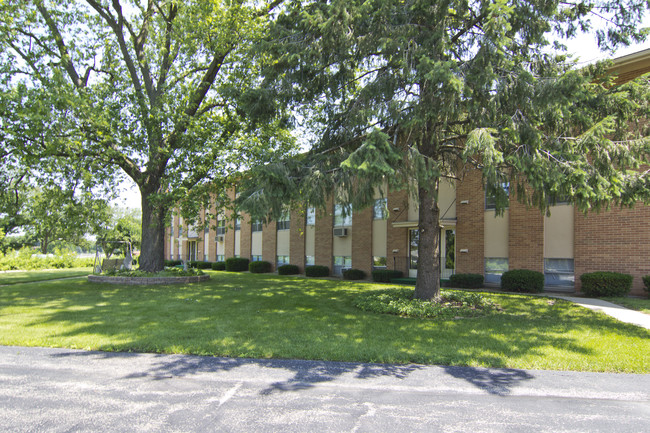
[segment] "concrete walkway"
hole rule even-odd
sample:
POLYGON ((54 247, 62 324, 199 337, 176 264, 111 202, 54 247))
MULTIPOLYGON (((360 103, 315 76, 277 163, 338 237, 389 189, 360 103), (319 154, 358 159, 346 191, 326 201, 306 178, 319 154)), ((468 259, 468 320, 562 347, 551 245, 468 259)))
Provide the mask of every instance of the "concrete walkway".
POLYGON ((548 294, 547 296, 566 300, 592 310, 602 312, 617 319, 617 320, 650 329, 650 315, 637 311, 631 310, 622 306, 606 301, 600 299, 577 297, 564 296, 562 295, 548 294))

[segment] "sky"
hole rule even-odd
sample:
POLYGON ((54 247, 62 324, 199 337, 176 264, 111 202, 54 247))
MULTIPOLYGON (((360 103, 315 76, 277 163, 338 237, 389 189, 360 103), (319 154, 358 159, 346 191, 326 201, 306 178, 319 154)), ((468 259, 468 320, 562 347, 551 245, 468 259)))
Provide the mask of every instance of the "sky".
MULTIPOLYGON (((634 44, 616 51, 614 55, 602 52, 598 49, 594 35, 582 34, 573 39, 566 41, 568 52, 574 54, 578 59, 580 64, 589 64, 597 61, 624 56, 630 54, 650 48, 650 40, 640 44, 634 44)), ((141 208, 141 195, 135 183, 128 177, 120 186, 120 194, 118 199, 112 202, 120 207, 137 208, 141 208)), ((650 14, 643 20, 643 27, 650 27, 650 14)))

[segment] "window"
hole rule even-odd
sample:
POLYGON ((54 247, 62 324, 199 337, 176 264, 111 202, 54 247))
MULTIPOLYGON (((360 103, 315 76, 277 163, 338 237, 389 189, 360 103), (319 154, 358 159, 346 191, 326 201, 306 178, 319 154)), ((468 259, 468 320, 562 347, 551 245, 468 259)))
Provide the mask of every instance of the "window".
POLYGON ((381 199, 376 199, 374 204, 373 211, 373 220, 383 220, 387 219, 388 215, 387 208, 387 198, 379 198, 381 199))
POLYGON ((180 225, 178 230, 179 236, 181 236, 183 232, 183 227, 181 226, 180 225))
POLYGON ((276 263, 277 261, 277 266, 281 266, 283 265, 290 264, 290 259, 288 255, 278 255, 277 258, 276 263))
POLYGON ((418 258, 419 240, 419 229, 411 229, 409 232, 409 256, 410 260, 409 269, 417 269, 418 258))
POLYGON ((501 278, 502 273, 508 270, 508 258, 485 258, 485 283, 500 284, 501 278))
POLYGON ((352 226, 352 205, 345 205, 337 204, 335 205, 334 220, 334 227, 347 227, 352 226))
POLYGON ((310 255, 306 256, 305 257, 305 265, 308 266, 313 266, 315 263, 315 257, 313 256, 308 256, 310 255))
POLYGON ((205 234, 209 233, 210 228, 209 225, 210 224, 206 224, 204 228, 204 233, 207 233, 205 234))
POLYGON ((216 261, 221 262, 223 262, 225 259, 225 257, 222 253, 221 255, 217 255, 216 257, 216 261))
POLYGON ((284 211, 279 220, 277 221, 276 228, 278 231, 283 230, 289 230, 290 228, 290 215, 288 211, 284 211))
POLYGON ((307 209, 306 218, 306 225, 311 226, 309 225, 314 226, 316 217, 315 214, 316 214, 315 209, 314 207, 310 207, 307 209))
MULTIPOLYGON (((485 209, 487 210, 496 209, 496 204, 497 198, 496 193, 489 193, 486 187, 485 205, 485 209)), ((509 182, 505 182, 501 184, 501 189, 505 192, 505 196, 508 197, 509 195, 509 182)))
POLYGON ((237 217, 235 220, 235 226, 234 228, 237 232, 237 230, 241 230, 241 218, 242 217, 238 216, 237 217))
POLYGON ((217 223, 216 234, 219 235, 225 235, 226 231, 225 223, 225 219, 219 219, 217 223))
POLYGON ((545 285, 552 286, 562 286, 573 287, 575 282, 574 269, 574 259, 552 258, 544 260, 544 265, 545 285))
POLYGON ((343 270, 346 269, 351 268, 352 264, 351 263, 351 257, 349 256, 334 256, 334 261, 333 274, 336 275, 341 275, 343 270))
POLYGON ((256 261, 262 261, 262 256, 260 255, 252 255, 251 257, 251 261, 255 262, 256 261))
POLYGON ((254 221, 251 225, 251 231, 254 232, 261 232, 263 229, 263 225, 261 221, 257 220, 258 221, 254 221))
POLYGON ((373 269, 386 269, 387 265, 387 261, 386 257, 377 256, 373 256, 373 269))

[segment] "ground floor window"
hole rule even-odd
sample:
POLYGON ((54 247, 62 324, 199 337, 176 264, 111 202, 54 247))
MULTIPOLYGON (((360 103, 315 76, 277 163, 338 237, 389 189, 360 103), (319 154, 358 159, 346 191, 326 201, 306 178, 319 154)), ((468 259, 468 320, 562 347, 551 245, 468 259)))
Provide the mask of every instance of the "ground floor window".
POLYGON ((419 229, 410 229, 409 232, 409 263, 410 261, 409 269, 417 269, 418 256, 419 236, 419 229))
POLYGON ((260 255, 252 255, 251 257, 251 261, 262 261, 262 256, 260 255))
POLYGON ((574 286, 575 281, 574 272, 574 259, 560 258, 548 258, 544 260, 544 265, 545 285, 552 286, 574 286))
POLYGON ((307 255, 309 256, 305 256, 305 265, 307 266, 311 266, 315 265, 315 256, 311 255, 307 255))
POLYGON ((285 265, 290 263, 290 260, 288 255, 278 255, 277 258, 277 266, 280 266, 285 265))
POLYGON ((334 256, 334 261, 333 274, 336 275, 341 275, 343 270, 351 268, 352 265, 351 260, 351 256, 334 256))
POLYGON ((187 260, 190 261, 196 261, 197 257, 197 245, 196 241, 189 241, 188 244, 188 255, 187 260))
POLYGON ((216 257, 216 261, 221 262, 223 262, 225 259, 224 255, 220 254, 222 255, 217 255, 216 257))
POLYGON ((386 257, 378 256, 374 256, 373 259, 373 269, 386 269, 387 265, 387 259, 386 257))
POLYGON ((485 283, 500 284, 501 280, 501 276, 504 272, 508 270, 508 258, 485 258, 485 283))

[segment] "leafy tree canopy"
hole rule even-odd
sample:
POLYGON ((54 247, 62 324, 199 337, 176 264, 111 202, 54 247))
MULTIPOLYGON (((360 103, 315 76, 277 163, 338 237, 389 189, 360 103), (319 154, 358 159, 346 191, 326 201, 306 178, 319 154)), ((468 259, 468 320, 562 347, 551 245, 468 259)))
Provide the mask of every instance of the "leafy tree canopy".
POLYGON ((181 199, 188 212, 206 204, 210 193, 219 193, 231 174, 241 167, 255 164, 279 148, 285 154, 292 144, 281 110, 265 92, 254 90, 258 75, 258 66, 249 49, 266 33, 269 15, 279 3, 208 0, 181 1, 163 0, 130 1, 126 0, 46 1, 7 0, 0 3, 0 104, 4 149, 8 149, 20 163, 45 172, 55 172, 69 179, 83 179, 93 184, 102 182, 110 187, 123 175, 131 177, 140 189, 143 199, 141 270, 155 271, 163 268, 164 221, 170 207, 181 199))
POLYGON ((309 152, 301 157, 270 165, 251 177, 252 183, 242 202, 254 215, 276 210, 276 203, 294 201, 322 205, 334 190, 338 200, 360 207, 371 203, 376 187, 408 188, 419 201, 420 249, 415 297, 431 299, 439 294, 438 206, 436 201, 440 179, 461 180, 468 170, 481 169, 488 193, 495 195, 498 212, 504 210, 509 199, 501 184, 511 182, 510 192, 523 201, 545 209, 560 197, 568 198, 581 209, 606 207, 613 203, 628 205, 650 198, 647 174, 636 170, 648 157, 650 146, 643 129, 648 109, 648 81, 613 87, 607 63, 580 68, 566 56, 548 53, 563 48, 549 39, 552 32, 567 38, 592 29, 601 47, 610 51, 629 42, 645 40, 646 31, 637 27, 649 4, 643 0, 558 2, 553 0, 511 1, 335 0, 326 2, 293 1, 280 16, 266 47, 273 55, 274 62, 265 70, 267 86, 300 109, 314 140, 309 152), (604 17, 605 28, 592 28, 595 17, 604 17))

